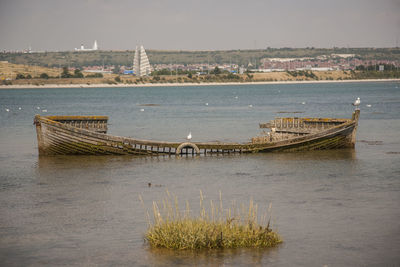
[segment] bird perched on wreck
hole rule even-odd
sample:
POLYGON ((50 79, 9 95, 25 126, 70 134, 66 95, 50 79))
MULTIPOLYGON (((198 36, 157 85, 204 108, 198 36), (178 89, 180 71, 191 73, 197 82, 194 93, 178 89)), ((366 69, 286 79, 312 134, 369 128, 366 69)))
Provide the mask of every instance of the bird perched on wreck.
POLYGON ((189 140, 193 139, 192 138, 192 135, 190 131, 186 139, 189 140))
POLYGON ((357 98, 352 105, 355 106, 356 106, 357 110, 358 109, 361 103, 361 101, 359 97, 357 97, 357 98))

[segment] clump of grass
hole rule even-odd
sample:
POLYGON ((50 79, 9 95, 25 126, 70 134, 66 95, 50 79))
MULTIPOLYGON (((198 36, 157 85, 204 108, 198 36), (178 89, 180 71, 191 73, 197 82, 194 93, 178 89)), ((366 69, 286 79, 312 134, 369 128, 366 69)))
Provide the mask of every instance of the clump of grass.
POLYGON ((202 192, 200 190, 200 213, 197 217, 192 215, 187 201, 183 212, 179 209, 177 197, 173 196, 167 191, 167 197, 163 200, 161 210, 157 203, 153 201, 153 213, 154 221, 151 223, 149 213, 147 213, 148 217, 149 227, 145 237, 151 247, 159 247, 178 250, 183 250, 187 249, 192 250, 208 248, 211 249, 217 248, 272 247, 282 242, 281 237, 270 229, 270 218, 266 222, 266 212, 261 220, 265 223, 259 223, 257 217, 258 207, 251 199, 247 209, 242 204, 241 209, 237 209, 235 203, 232 203, 232 207, 226 210, 223 210, 221 192, 220 197, 219 206, 210 201, 210 207, 207 212, 204 206, 204 200, 202 192))

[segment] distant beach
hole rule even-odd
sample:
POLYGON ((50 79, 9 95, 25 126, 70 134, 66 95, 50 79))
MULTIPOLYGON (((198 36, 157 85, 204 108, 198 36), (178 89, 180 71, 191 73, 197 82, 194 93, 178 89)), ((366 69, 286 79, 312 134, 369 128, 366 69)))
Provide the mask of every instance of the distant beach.
POLYGON ((35 85, 31 84, 27 85, 0 85, 0 89, 31 89, 54 88, 94 88, 99 87, 104 88, 111 87, 109 88, 126 87, 159 87, 182 86, 216 86, 239 85, 245 85, 278 84, 306 84, 329 83, 352 83, 375 82, 400 82, 400 79, 364 79, 360 80, 325 80, 295 81, 271 81, 249 82, 232 82, 198 83, 154 83, 132 84, 66 84, 53 84, 35 85))

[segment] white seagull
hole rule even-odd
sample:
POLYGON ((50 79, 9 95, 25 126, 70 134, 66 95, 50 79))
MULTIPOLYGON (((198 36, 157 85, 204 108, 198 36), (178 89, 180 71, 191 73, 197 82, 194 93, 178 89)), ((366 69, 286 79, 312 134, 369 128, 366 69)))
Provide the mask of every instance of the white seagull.
POLYGON ((361 101, 359 97, 357 97, 357 98, 353 104, 352 105, 357 107, 358 108, 361 103, 361 101))
POLYGON ((7 108, 6 107, 5 111, 8 112, 11 110, 7 108))
POLYGON ((189 140, 193 139, 192 138, 192 135, 190 131, 186 139, 189 140))

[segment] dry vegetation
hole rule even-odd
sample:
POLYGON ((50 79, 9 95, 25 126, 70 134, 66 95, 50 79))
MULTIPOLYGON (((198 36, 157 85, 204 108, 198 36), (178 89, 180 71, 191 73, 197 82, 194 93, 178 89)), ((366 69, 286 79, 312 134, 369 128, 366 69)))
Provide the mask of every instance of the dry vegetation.
POLYGON ((242 206, 238 208, 233 204, 231 208, 224 210, 222 203, 221 192, 220 195, 219 204, 214 204, 211 200, 208 212, 205 207, 203 195, 200 190, 200 214, 194 217, 187 201, 185 208, 182 212, 178 205, 178 199, 167 192, 167 197, 163 200, 161 210, 157 203, 153 201, 153 212, 154 222, 149 221, 149 227, 146 235, 146 239, 152 247, 158 247, 179 250, 212 249, 218 248, 267 247, 272 247, 282 242, 281 237, 270 229, 270 221, 265 214, 260 223, 258 220, 258 206, 251 201, 248 208, 242 206))
POLYGON ((16 78, 17 74, 22 74, 25 76, 30 75, 33 77, 39 77, 41 73, 46 73, 50 76, 58 76, 61 72, 61 70, 57 68, 49 68, 38 66, 34 66, 18 64, 14 64, 5 62, 0 62, 0 79, 2 80, 8 78, 12 79, 13 80, 16 78))
POLYGON ((303 75, 299 75, 295 77, 291 75, 287 72, 279 72, 259 73, 252 73, 253 78, 251 79, 254 81, 292 81, 327 80, 342 80, 351 79, 352 77, 351 72, 341 71, 317 71, 312 73, 317 77, 313 78, 303 75))
MULTIPOLYGON (((34 66, 18 64, 14 64, 6 62, 0 62, 0 82, 3 81, 10 80, 12 84, 17 85, 34 85, 57 84, 63 85, 68 84, 96 84, 111 83, 115 83, 115 79, 116 75, 112 74, 103 74, 103 78, 65 78, 59 79, 61 72, 62 74, 62 69, 58 68, 50 68, 38 66, 34 66), (21 74, 26 77, 29 75, 33 78, 25 79, 16 79, 18 74, 21 74), (50 78, 46 79, 39 78, 42 73, 46 73, 50 78)), ((92 73, 82 72, 85 76, 92 73)))

